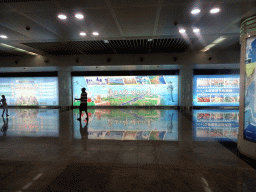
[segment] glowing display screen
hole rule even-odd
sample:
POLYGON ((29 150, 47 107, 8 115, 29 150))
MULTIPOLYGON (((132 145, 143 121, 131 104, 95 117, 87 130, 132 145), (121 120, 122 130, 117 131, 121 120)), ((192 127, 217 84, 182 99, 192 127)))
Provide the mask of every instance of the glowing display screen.
MULTIPOLYGON (((85 86, 88 97, 88 106, 178 106, 178 75, 174 75, 170 76, 122 76, 102 77, 104 76, 96 77, 89 77, 73 76, 73 98, 80 98, 81 92, 81 88, 85 86)), ((80 101, 74 101, 73 105, 76 106, 80 105, 80 101)))
POLYGON ((82 113, 82 119, 81 123, 76 120, 79 116, 79 110, 74 108, 74 138, 79 139, 83 138, 92 139, 101 139, 124 140, 169 140, 178 141, 178 110, 153 110, 149 109, 145 110, 139 109, 134 110, 130 109, 88 109, 89 120, 86 119, 86 114, 82 113))
POLYGON ((58 105, 58 78, 56 77, 12 77, 2 78, 1 76, 0 81, 0 89, 1 95, 5 95, 6 99, 8 105, 23 106, 39 106, 43 105, 54 106, 58 105))
POLYGON ((194 110, 193 113, 193 135, 195 140, 199 140, 220 139, 224 140, 226 139, 230 139, 234 141, 237 141, 237 137, 239 126, 239 111, 237 110, 194 110))
POLYGON ((193 78, 193 105, 196 106, 239 106, 239 87, 240 79, 239 75, 195 75, 193 78))
POLYGON ((256 60, 256 37, 252 37, 252 38, 247 39, 246 52, 246 62, 245 60, 246 66, 245 87, 245 102, 244 131, 244 138, 249 141, 256 142, 256 98, 255 100, 256 94, 255 84, 256 82, 255 70, 256 60))

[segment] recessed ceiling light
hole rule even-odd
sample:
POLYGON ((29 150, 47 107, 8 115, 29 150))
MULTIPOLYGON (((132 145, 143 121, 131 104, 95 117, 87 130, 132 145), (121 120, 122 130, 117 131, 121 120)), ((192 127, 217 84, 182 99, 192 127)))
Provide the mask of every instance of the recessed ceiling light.
POLYGON ((221 10, 218 8, 214 8, 210 10, 210 13, 215 14, 213 13, 217 13, 221 10))
POLYGON ((193 28, 193 32, 196 33, 200 32, 200 29, 195 28, 194 30, 193 28))
POLYGON ((62 20, 66 20, 67 18, 67 16, 63 14, 60 14, 59 13, 58 18, 62 20))
POLYGON ((84 17, 81 13, 77 13, 76 15, 75 13, 75 17, 78 19, 83 19, 84 17))
POLYGON ((196 14, 200 13, 200 9, 193 9, 191 12, 191 14, 196 14))
POLYGON ((180 29, 179 32, 181 33, 185 33, 187 31, 184 29, 180 29))
POLYGON ((104 43, 109 43, 109 40, 104 40, 104 43))
POLYGON ((98 32, 94 32, 92 33, 94 36, 98 36, 100 34, 98 32))
POLYGON ((5 35, 0 35, 0 38, 2 38, 6 39, 8 37, 5 35))
POLYGON ((86 33, 84 32, 80 32, 80 36, 86 36, 86 33))

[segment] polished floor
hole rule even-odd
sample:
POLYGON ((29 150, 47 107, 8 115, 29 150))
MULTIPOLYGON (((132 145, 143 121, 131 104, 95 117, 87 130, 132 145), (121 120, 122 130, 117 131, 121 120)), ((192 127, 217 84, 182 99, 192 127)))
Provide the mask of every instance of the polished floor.
POLYGON ((0 191, 20 192, 25 191, 131 191, 204 191, 210 192, 215 191, 256 191, 256 170, 221 143, 235 143, 238 130, 238 111, 232 110, 194 110, 192 119, 188 114, 176 110, 128 109, 88 109, 89 116, 88 121, 83 113, 81 122, 76 120, 79 116, 77 109, 66 111, 60 111, 56 109, 9 109, 9 117, 0 118, 0 191))

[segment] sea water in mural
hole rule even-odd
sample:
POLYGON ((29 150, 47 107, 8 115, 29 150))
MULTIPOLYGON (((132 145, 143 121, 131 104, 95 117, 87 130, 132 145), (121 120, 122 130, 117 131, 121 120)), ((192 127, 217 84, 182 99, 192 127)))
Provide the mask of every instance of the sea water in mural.
POLYGON ((87 126, 89 139, 103 139, 126 140, 171 140, 175 141, 178 140, 178 110, 164 110, 138 109, 134 110, 128 109, 88 109, 89 120, 87 124, 86 114, 82 112, 82 119, 81 123, 76 120, 79 116, 79 110, 74 108, 74 138, 79 139, 81 138, 81 130, 83 130, 85 126, 87 126))
POLYGON ((247 39, 246 52, 246 59, 245 63, 246 68, 245 85, 245 104, 244 133, 244 138, 247 140, 251 141, 256 142, 256 98, 255 100, 256 94, 255 84, 256 80, 255 72, 256 58, 256 37, 252 37, 252 38, 247 39))
MULTIPOLYGON (((0 136, 12 136, 45 137, 58 137, 59 133, 59 109, 9 109, 9 115, 8 120, 5 116, 2 118, 0 118, 0 136)), ((2 109, 1 108, 0 113, 2 113, 2 109)))
POLYGON ((194 110, 193 113, 193 132, 194 140, 207 140, 212 138, 224 140, 226 139, 230 139, 234 141, 237 141, 237 137, 239 126, 239 110, 194 110))
POLYGON ((57 77, 7 77, 5 78, 0 78, 0 95, 5 95, 7 102, 8 105, 25 106, 32 106, 49 105, 51 106, 58 105, 58 81, 57 77))
POLYGON ((239 85, 240 79, 239 75, 195 75, 193 79, 193 105, 196 106, 239 106, 239 85))
MULTIPOLYGON (((162 106, 178 106, 178 75, 173 75, 171 76, 121 76, 105 77, 101 76, 99 77, 73 77, 73 98, 80 98, 81 92, 81 88, 84 87, 86 88, 88 96, 88 106, 162 106)), ((80 105, 80 101, 74 101, 73 105, 76 106, 80 105)))

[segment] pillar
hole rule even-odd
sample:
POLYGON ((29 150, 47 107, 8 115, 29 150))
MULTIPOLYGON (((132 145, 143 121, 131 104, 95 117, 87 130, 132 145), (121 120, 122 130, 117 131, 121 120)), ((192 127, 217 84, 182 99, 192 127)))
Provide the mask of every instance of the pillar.
POLYGON ((59 67, 58 74, 59 93, 59 105, 62 110, 65 109, 69 109, 72 105, 72 84, 71 71, 72 71, 71 67, 67 66, 59 67))

